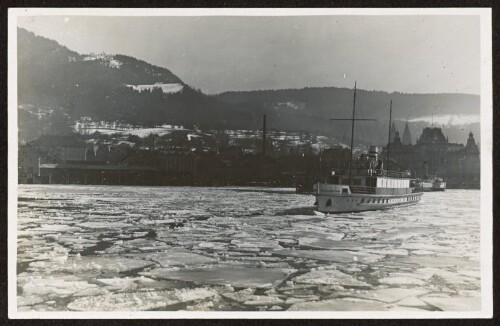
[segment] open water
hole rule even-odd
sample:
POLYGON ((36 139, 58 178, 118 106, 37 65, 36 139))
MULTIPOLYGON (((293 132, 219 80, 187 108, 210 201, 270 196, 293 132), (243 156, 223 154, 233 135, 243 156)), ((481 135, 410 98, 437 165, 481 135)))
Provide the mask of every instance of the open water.
POLYGON ((460 311, 480 309, 480 191, 451 189, 441 193, 426 193, 419 204, 390 210, 326 216, 313 210, 314 196, 296 194, 290 189, 246 188, 140 187, 36 185, 20 185, 18 193, 17 263, 17 305, 19 311, 134 311, 138 310, 247 311, 319 310, 324 311, 460 311))

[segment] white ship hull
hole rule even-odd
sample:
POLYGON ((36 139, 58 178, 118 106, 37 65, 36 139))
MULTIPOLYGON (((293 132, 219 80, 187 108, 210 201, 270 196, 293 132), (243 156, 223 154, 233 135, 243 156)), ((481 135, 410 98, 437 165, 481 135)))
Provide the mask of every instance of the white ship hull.
POLYGON ((322 184, 319 192, 315 186, 315 193, 317 210, 324 213, 335 213, 356 212, 378 210, 382 210, 397 207, 413 205, 420 201, 422 194, 421 192, 411 192, 397 195, 385 194, 373 194, 351 193, 348 186, 326 185, 322 184))
POLYGON ((339 195, 315 195, 318 209, 318 211, 326 213, 360 212, 362 211, 381 210, 396 207, 412 205, 417 203, 421 199, 422 193, 413 193, 409 194, 396 196, 384 196, 359 194, 339 195))

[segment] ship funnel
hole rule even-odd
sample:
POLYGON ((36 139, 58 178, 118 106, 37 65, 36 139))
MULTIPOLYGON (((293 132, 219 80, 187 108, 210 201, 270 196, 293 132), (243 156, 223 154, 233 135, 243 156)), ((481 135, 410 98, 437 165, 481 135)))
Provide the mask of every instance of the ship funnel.
POLYGON ((376 146, 370 146, 369 149, 368 156, 370 160, 375 160, 375 162, 378 158, 378 147, 376 146))

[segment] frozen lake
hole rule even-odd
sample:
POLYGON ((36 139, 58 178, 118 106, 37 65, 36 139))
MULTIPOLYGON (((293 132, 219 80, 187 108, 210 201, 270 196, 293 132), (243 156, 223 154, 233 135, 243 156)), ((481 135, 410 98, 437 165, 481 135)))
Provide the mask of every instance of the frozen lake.
POLYGON ((480 191, 452 189, 442 193, 425 193, 418 205, 390 210, 326 216, 313 211, 314 196, 296 195, 292 189, 83 186, 43 185, 20 185, 18 196, 17 306, 20 311, 69 311, 150 310, 225 311, 304 310, 339 311, 353 310, 386 311, 453 311, 480 310, 480 191))

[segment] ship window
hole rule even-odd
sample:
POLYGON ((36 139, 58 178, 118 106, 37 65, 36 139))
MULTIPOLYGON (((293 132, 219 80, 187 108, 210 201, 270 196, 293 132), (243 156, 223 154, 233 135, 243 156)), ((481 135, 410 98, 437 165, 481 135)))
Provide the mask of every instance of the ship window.
POLYGON ((328 199, 326 203, 326 205, 327 207, 332 205, 332 203, 331 199, 328 199))
POLYGON ((364 203, 365 199, 361 199, 361 203, 364 203))

